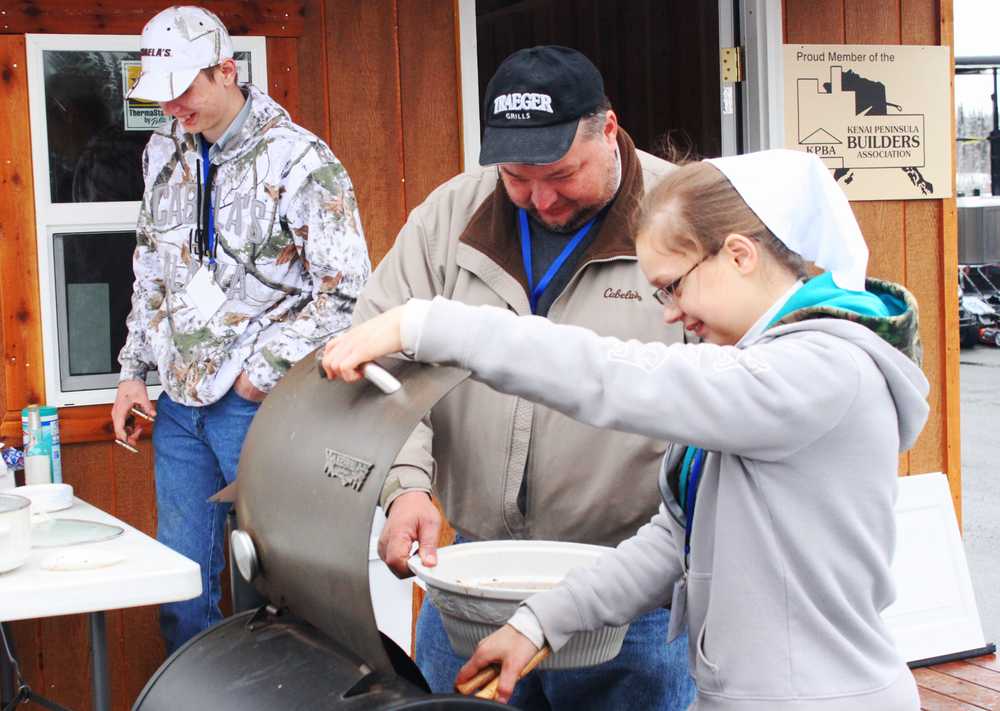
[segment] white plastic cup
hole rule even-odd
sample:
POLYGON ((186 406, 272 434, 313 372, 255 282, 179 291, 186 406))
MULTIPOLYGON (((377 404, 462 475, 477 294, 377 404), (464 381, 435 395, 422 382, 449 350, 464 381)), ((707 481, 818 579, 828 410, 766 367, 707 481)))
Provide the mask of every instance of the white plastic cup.
POLYGON ((0 460, 0 492, 16 487, 16 483, 14 471, 7 467, 6 463, 0 460))
POLYGON ((30 513, 30 501, 24 497, 7 494, 0 494, 0 574, 18 567, 26 561, 30 553, 31 518, 30 513))

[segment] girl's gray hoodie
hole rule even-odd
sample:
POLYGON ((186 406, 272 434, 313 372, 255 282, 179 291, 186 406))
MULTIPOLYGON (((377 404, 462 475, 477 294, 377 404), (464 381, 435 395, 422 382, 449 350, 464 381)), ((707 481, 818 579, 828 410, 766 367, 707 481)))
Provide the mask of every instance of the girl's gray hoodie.
MULTIPOLYGON (((865 326, 841 314, 815 313, 803 321, 790 318, 741 347, 625 342, 533 317, 435 299, 412 347, 418 360, 453 364, 473 371, 473 377, 499 390, 542 403, 584 422, 707 449, 688 554, 684 555, 685 529, 680 509, 665 485, 665 503, 651 521, 592 568, 576 570, 558 587, 526 601, 556 651, 576 632, 622 624, 655 607, 671 605, 676 628, 689 625, 691 669, 699 688, 694 708, 703 711, 900 711, 918 708, 915 685, 879 615, 896 597, 890 570, 894 546, 898 453, 911 447, 926 421, 928 382, 909 354, 917 352, 915 303, 906 294, 907 315, 865 326), (894 331, 895 348, 879 335, 894 331)), ((684 445, 668 448, 663 473, 680 463, 684 445)))

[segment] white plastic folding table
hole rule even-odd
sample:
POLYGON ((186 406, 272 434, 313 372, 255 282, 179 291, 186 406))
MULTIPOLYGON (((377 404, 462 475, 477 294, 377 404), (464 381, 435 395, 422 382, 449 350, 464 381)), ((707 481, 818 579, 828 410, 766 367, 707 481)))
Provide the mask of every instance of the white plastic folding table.
POLYGON ((53 548, 33 548, 27 562, 19 568, 0 575, 0 622, 85 613, 89 615, 92 672, 93 708, 97 711, 108 711, 111 706, 106 644, 105 611, 191 599, 202 593, 200 568, 197 564, 107 513, 77 498, 71 508, 48 514, 51 518, 65 518, 92 521, 121 527, 124 531, 121 535, 106 541, 53 548), (121 561, 102 567, 78 570, 51 570, 46 567, 55 555, 68 552, 72 555, 79 551, 91 551, 107 559, 121 561))

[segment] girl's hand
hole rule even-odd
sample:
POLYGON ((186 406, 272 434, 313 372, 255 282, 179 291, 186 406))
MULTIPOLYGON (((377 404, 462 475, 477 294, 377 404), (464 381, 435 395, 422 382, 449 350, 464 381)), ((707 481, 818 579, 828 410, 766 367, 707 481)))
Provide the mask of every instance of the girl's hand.
POLYGON ((509 701, 520 673, 539 650, 528 638, 509 625, 503 627, 481 641, 478 645, 473 655, 460 670, 455 681, 456 685, 469 680, 484 668, 495 662, 501 663, 497 700, 504 704, 509 701))
POLYGON ((341 378, 346 382, 355 382, 363 377, 362 366, 378 357, 402 351, 400 330, 403 306, 398 306, 372 319, 350 329, 331 339, 325 346, 321 366, 329 379, 341 378))

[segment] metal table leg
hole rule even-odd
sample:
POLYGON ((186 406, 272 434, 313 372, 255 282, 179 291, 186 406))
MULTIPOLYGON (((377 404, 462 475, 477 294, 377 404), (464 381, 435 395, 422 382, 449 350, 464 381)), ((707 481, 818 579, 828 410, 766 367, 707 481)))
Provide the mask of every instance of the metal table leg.
MULTIPOLYGON (((8 711, 26 703, 33 703, 51 711, 69 711, 67 708, 39 694, 33 692, 21 675, 12 644, 4 624, 0 623, 0 657, 13 675, 14 690, 10 698, 3 698, 3 710, 8 711)), ((4 669, 4 693, 6 697, 7 671, 4 669)), ((106 704, 101 711, 107 711, 108 707, 106 704)), ((105 679, 104 687, 108 687, 105 679)), ((101 621, 103 631, 103 617, 101 621)))
POLYGON ((90 627, 90 640, 92 659, 92 671, 93 707, 94 711, 111 711, 109 673, 107 661, 106 628, 104 611, 89 613, 90 627))
MULTIPOLYGON (((0 707, 6 706, 15 697, 14 680, 14 671, 3 650, 0 650, 0 707)), ((0 622, 2 628, 11 647, 11 653, 14 654, 13 645, 9 631, 5 623, 0 622)))

